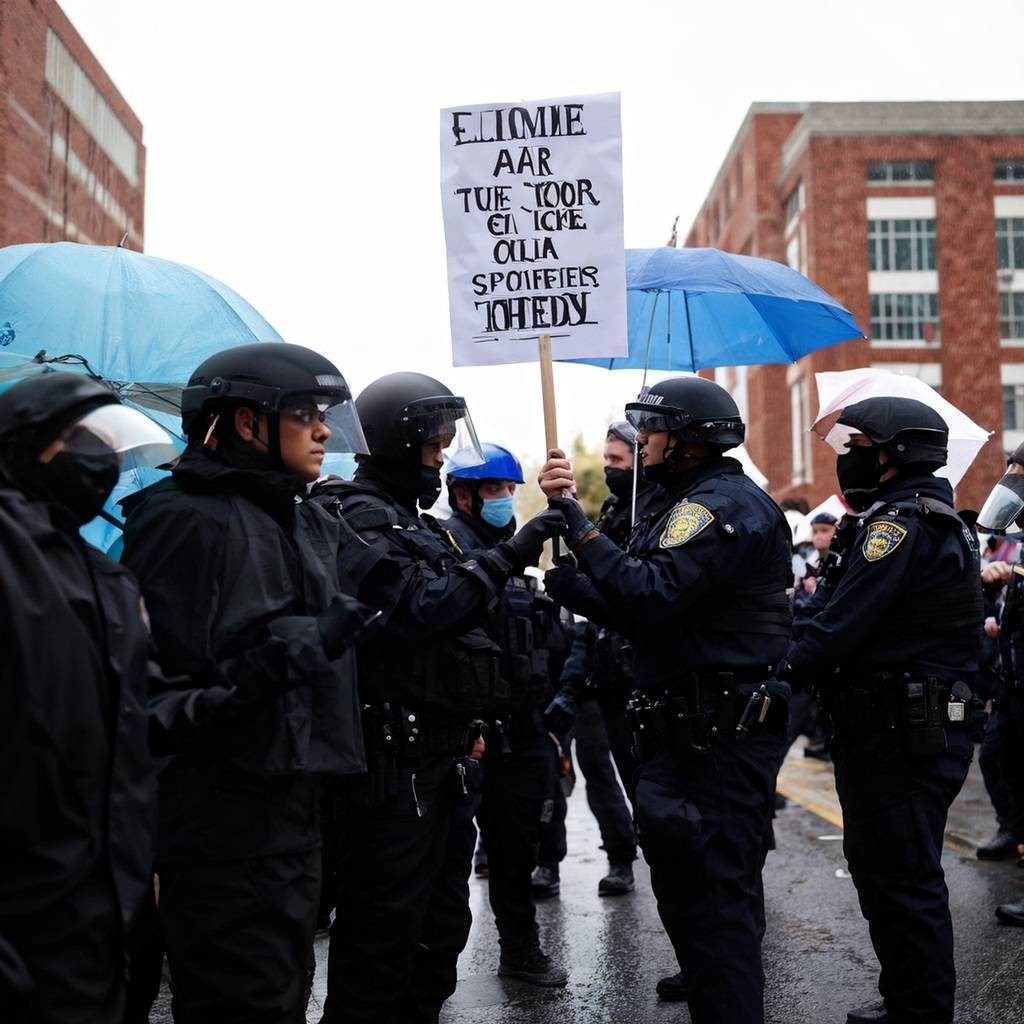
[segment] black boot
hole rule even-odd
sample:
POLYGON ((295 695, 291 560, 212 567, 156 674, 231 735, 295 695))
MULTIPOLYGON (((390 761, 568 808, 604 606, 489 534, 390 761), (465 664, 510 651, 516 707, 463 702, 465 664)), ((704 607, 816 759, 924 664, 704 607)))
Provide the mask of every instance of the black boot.
POLYGON ((886 1024, 888 1018, 883 1002, 873 1004, 849 1011, 847 1017, 847 1024, 886 1024))
POLYGON ((608 874, 599 881, 598 892, 600 896, 622 895, 633 891, 635 887, 635 882, 631 863, 625 862, 613 863, 610 866, 608 874))
POLYGON ((995 913, 999 921, 1004 924, 1024 927, 1024 900, 1015 903, 997 906, 995 913))
POLYGON ((531 877, 531 889, 534 899, 542 899, 558 896, 560 892, 559 868, 557 864, 547 865, 541 864, 535 869, 531 877))
POLYGON ((555 964, 538 946, 518 956, 507 956, 502 952, 499 963, 498 976, 516 979, 542 987, 565 987, 568 977, 565 970, 555 964))
POLYGON ((992 860, 1006 859, 1017 855, 1017 842, 1012 834, 1000 828, 993 838, 976 850, 977 859, 992 860))
POLYGON ((669 1002, 686 1001, 688 997, 685 981, 682 971, 674 975, 660 979, 656 986, 656 993, 661 1000, 669 1002))

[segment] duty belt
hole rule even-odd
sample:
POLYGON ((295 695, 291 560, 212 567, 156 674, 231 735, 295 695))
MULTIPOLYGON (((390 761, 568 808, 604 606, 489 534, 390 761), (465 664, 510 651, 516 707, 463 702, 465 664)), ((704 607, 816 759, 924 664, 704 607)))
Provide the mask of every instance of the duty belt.
POLYGON ((366 705, 363 709, 364 742, 368 752, 385 752, 399 758, 412 760, 424 756, 459 757, 467 753, 479 732, 479 727, 471 723, 459 721, 439 722, 435 720, 425 720, 417 710, 386 703, 380 706, 366 705))
POLYGON ((643 761, 661 750, 685 754, 700 754, 709 751, 713 739, 742 740, 755 728, 777 735, 784 735, 788 716, 787 701, 768 693, 766 681, 772 677, 769 669, 693 673, 686 675, 660 698, 645 697, 629 702, 627 713, 633 731, 636 755, 643 761))
POLYGON ((822 705, 832 719, 839 734, 853 738, 880 734, 897 733, 906 738, 908 752, 922 754, 942 752, 947 748, 945 729, 968 730, 984 721, 984 707, 965 682, 911 672, 881 672, 857 678, 856 684, 844 685, 841 677, 835 689, 823 695, 822 705))

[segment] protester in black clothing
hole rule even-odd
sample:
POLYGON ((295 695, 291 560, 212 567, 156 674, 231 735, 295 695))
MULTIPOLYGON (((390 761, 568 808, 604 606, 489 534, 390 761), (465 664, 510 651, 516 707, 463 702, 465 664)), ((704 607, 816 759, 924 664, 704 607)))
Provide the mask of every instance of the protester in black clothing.
POLYGON ((881 967, 879 989, 885 1003, 849 1012, 849 1022, 948 1024, 953 1020, 955 980, 952 925, 940 857, 948 809, 962 787, 972 755, 973 684, 980 647, 982 604, 976 535, 953 510, 950 483, 932 474, 946 463, 948 429, 941 415, 922 403, 899 397, 863 400, 844 409, 827 439, 839 453, 836 470, 846 502, 861 513, 858 529, 826 606, 813 617, 779 672, 798 686, 816 683, 835 730, 831 747, 844 822, 844 850, 881 967))
POLYGON ((488 613, 510 578, 538 559, 545 539, 557 532, 561 516, 548 511, 528 522, 516 535, 469 559, 461 557, 447 532, 431 518, 417 514, 417 503, 428 509, 439 495, 442 453, 469 422, 465 402, 436 380, 416 373, 389 374, 366 387, 356 401, 372 454, 360 456, 354 481, 335 481, 321 489, 318 499, 340 516, 362 541, 340 551, 340 568, 355 581, 359 598, 384 611, 385 627, 358 652, 369 773, 337 787, 335 829, 338 843, 336 917, 331 932, 325 1021, 434 1022, 456 983, 456 962, 469 934, 468 884, 475 834, 470 817, 455 808, 470 801, 476 762, 469 755, 482 753, 472 721, 512 693, 499 671, 501 651, 486 633, 488 613))
POLYGON ((149 659, 150 646, 137 585, 130 573, 84 542, 78 528, 98 514, 118 479, 121 459, 129 455, 158 462, 175 455, 169 436, 136 411, 123 407, 110 389, 88 377, 63 372, 42 374, 17 384, 0 395, 0 695, 0 1019, 15 1024, 69 1024, 120 1020, 125 997, 125 949, 129 933, 152 883, 152 846, 155 788, 146 732, 145 684, 159 672, 149 659))
POLYGON ((169 756, 160 774, 158 866, 161 920, 173 979, 173 1011, 176 1022, 303 1021, 320 885, 319 775, 346 775, 365 771, 352 643, 365 633, 373 614, 343 593, 337 569, 338 548, 357 542, 338 520, 301 496, 318 474, 325 449, 358 450, 364 445, 344 378, 330 361, 299 345, 264 343, 228 349, 200 364, 183 393, 182 419, 189 444, 168 478, 126 500, 125 562, 140 578, 162 662, 184 680, 180 686, 153 689, 149 695, 153 752, 169 756))
MULTIPOLYGON (((536 866, 541 820, 559 768, 556 750, 544 726, 543 713, 553 695, 572 635, 571 617, 564 621, 561 610, 539 589, 537 578, 517 573, 508 581, 488 617, 488 634, 502 649, 501 668, 518 697, 507 709, 485 715, 488 724, 482 798, 476 813, 489 862, 489 900, 495 916, 501 950, 498 974, 543 986, 562 987, 568 976, 541 948, 531 892, 531 874, 536 866)), ((514 535, 513 503, 516 486, 524 482, 519 462, 505 447, 486 443, 481 446, 486 460, 479 464, 473 451, 455 453, 447 467, 448 497, 454 515, 443 522, 465 558, 474 557, 514 535)))

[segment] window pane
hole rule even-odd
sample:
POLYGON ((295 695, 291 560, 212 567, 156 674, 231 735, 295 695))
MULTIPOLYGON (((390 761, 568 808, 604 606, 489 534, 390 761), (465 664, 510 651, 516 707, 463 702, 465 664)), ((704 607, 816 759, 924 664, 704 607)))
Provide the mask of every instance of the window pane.
POLYGON ((1014 387, 1011 385, 1004 385, 1002 389, 1003 397, 1003 430, 1017 430, 1016 405, 1014 399, 1014 387))

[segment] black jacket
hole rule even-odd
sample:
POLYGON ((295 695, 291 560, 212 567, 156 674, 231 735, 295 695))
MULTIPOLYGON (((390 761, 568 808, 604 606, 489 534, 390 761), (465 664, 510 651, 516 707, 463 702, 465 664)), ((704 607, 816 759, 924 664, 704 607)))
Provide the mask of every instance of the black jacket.
POLYGON ((170 477, 126 501, 125 562, 137 574, 145 597, 160 658, 169 673, 187 678, 181 686, 155 688, 149 696, 154 751, 173 755, 160 775, 160 862, 226 860, 310 849, 319 842, 316 802, 316 773, 351 774, 366 770, 353 653, 328 663, 315 617, 343 587, 337 573, 338 550, 354 537, 314 502, 298 501, 283 480, 232 468, 202 446, 189 446, 170 477))
POLYGON ((617 630, 630 639, 634 649, 635 686, 654 696, 672 688, 683 674, 702 671, 769 671, 788 649, 792 613, 786 591, 792 582, 790 530, 778 505, 743 473, 741 465, 731 458, 718 458, 688 475, 683 488, 667 498, 664 506, 637 525, 626 553, 603 535, 578 548, 579 573, 554 597, 600 626, 617 630))
POLYGON ((341 569, 356 582, 356 596, 370 607, 383 610, 384 627, 358 650, 363 699, 372 704, 397 703, 426 713, 428 720, 462 721, 488 707, 487 681, 478 677, 488 662, 496 663, 498 649, 484 631, 489 606, 496 600, 504 581, 473 559, 463 560, 449 534, 432 517, 419 515, 388 493, 385 486, 361 468, 353 481, 333 481, 318 488, 316 500, 342 518, 362 542, 340 550, 341 569))
MULTIPOLYGON (((86 544, 58 507, 28 500, 14 490, 0 489, 0 830, 0 942, 18 946, 4 922, 76 904, 67 898, 82 882, 112 879, 117 907, 124 922, 131 921, 152 881, 155 786, 146 735, 145 692, 147 676, 159 680, 159 671, 149 659, 150 647, 136 583, 129 572, 86 544)), ((96 935, 96 942, 110 941, 110 936, 96 935)))
POLYGON ((938 514, 919 502, 922 498, 950 505, 953 497, 949 482, 929 475, 893 479, 877 506, 866 513, 844 562, 844 573, 828 595, 828 604, 814 616, 788 657, 790 675, 799 685, 826 679, 839 667, 845 674, 881 671, 906 671, 970 677, 977 668, 984 611, 982 601, 977 540, 966 525, 953 514, 938 514))

